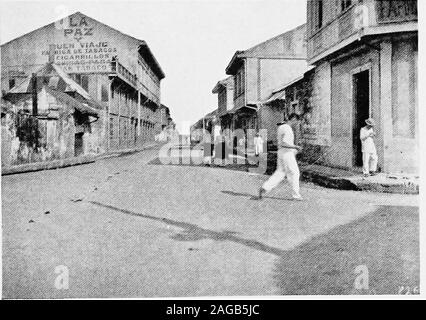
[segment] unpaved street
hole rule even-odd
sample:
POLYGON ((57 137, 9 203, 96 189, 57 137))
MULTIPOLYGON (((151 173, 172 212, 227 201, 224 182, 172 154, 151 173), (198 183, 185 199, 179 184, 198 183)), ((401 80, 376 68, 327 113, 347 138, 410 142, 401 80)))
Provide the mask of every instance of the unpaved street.
POLYGON ((309 184, 302 184, 301 191, 306 200, 302 202, 290 201, 288 185, 279 187, 261 201, 255 199, 258 187, 268 177, 239 171, 204 167, 161 165, 154 161, 159 150, 153 149, 130 155, 100 160, 92 164, 2 177, 3 253, 3 294, 4 298, 53 297, 143 297, 306 294, 397 293, 401 286, 418 287, 418 212, 416 196, 378 194, 326 189, 309 184), (356 292, 354 270, 359 265, 366 265, 369 271, 370 289, 356 292), (69 272, 69 289, 55 289, 56 266, 65 266, 69 272))

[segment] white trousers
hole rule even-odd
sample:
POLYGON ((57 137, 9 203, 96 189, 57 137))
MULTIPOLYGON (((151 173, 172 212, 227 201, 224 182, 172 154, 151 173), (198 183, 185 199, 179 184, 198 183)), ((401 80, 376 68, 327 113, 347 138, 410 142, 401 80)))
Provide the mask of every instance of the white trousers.
POLYGON ((273 175, 263 184, 262 188, 268 192, 277 186, 282 181, 286 178, 291 185, 292 189, 292 197, 297 198, 301 197, 299 187, 299 182, 300 174, 299 170, 295 156, 295 153, 292 149, 278 149, 277 162, 277 168, 273 175))
POLYGON ((369 172, 373 172, 377 171, 377 165, 378 157, 376 153, 372 153, 364 152, 362 153, 363 159, 363 173, 365 174, 369 174, 369 172))
POLYGON ((260 145, 256 144, 255 147, 255 154, 258 155, 262 153, 263 153, 263 145, 260 145))

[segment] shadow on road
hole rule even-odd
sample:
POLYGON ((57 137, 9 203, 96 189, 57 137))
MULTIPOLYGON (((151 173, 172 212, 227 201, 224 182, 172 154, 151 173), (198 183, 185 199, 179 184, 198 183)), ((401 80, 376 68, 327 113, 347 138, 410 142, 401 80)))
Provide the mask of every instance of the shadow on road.
POLYGON ((216 241, 231 241, 251 248, 257 250, 280 256, 285 252, 278 248, 272 247, 255 240, 242 238, 235 235, 238 233, 231 231, 215 231, 199 227, 195 224, 173 220, 168 218, 162 218, 139 213, 105 204, 94 201, 88 201, 91 203, 98 206, 120 212, 129 215, 157 221, 173 226, 184 229, 171 237, 173 240, 184 241, 195 241, 209 239, 216 241))
MULTIPOLYGON (((214 231, 200 227, 195 224, 138 213, 94 201, 89 202, 95 205, 129 215, 161 222, 173 226, 181 228, 181 231, 171 236, 171 239, 179 241, 197 241, 207 239, 218 241, 229 241, 243 245, 250 248, 275 255, 277 259, 273 276, 281 295, 321 295, 356 294, 397 294, 401 290, 415 290, 419 285, 419 220, 417 207, 387 206, 380 206, 373 213, 347 224, 337 226, 327 232, 311 238, 290 250, 285 250, 267 245, 255 240, 242 238, 232 231, 214 231), (368 269, 369 289, 365 290, 353 287, 357 276, 356 268, 360 266, 364 266, 368 269)), ((232 194, 239 196, 253 196, 249 194, 232 194)))
POLYGON ((337 226, 328 232, 317 236, 289 251, 285 251, 277 261, 274 277, 282 295, 332 295, 365 294, 397 294, 403 287, 403 293, 410 289, 412 294, 419 286, 419 250, 418 207, 379 206, 373 213, 348 224, 337 226), (357 267, 368 271, 363 273, 364 279, 368 279, 368 288, 355 288, 355 280, 361 273, 356 271, 357 267))
MULTIPOLYGON (((240 193, 232 191, 223 190, 220 192, 233 196, 246 197, 250 199, 251 200, 259 200, 259 199, 258 195, 254 195, 247 193, 240 193)), ((293 199, 289 198, 283 198, 267 196, 263 196, 263 198, 270 199, 286 201, 293 201, 293 199)))

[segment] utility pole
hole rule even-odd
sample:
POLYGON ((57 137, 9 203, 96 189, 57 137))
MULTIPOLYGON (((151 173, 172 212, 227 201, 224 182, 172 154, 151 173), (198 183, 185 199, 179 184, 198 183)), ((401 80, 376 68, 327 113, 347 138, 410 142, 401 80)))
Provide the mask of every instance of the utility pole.
POLYGON ((36 73, 34 73, 32 74, 31 83, 32 102, 32 112, 33 116, 37 116, 38 112, 38 108, 37 89, 37 77, 36 73))
POLYGON ((31 84, 32 104, 32 115, 33 117, 29 119, 31 122, 31 126, 34 127, 34 144, 36 149, 37 149, 39 145, 38 140, 39 136, 38 127, 38 121, 37 117, 38 113, 38 107, 37 86, 37 77, 36 73, 33 73, 31 79, 31 84))

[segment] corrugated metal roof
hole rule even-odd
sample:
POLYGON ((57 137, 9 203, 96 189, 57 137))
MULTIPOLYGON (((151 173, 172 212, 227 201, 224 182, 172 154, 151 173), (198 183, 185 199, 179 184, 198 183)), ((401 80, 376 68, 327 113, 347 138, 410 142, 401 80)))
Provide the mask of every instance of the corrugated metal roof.
POLYGON ((282 90, 274 93, 266 100, 262 103, 269 103, 276 100, 285 100, 285 91, 283 88, 282 90))
MULTIPOLYGON (((67 93, 64 92, 77 92, 85 101, 80 103, 86 103, 90 106, 96 109, 103 109, 102 104, 91 97, 87 91, 85 90, 77 83, 64 71, 57 65, 52 63, 48 63, 35 72, 37 78, 41 80, 38 85, 38 91, 44 86, 57 92, 67 93)), ((10 90, 7 94, 15 94, 30 93, 32 92, 31 83, 32 75, 30 75, 21 83, 10 90)))
POLYGON ((302 73, 302 74, 285 84, 274 90, 269 98, 262 102, 263 103, 269 103, 273 101, 280 100, 285 100, 285 89, 303 79, 306 73, 314 69, 316 67, 312 66, 308 66, 302 73))
POLYGON ((46 86, 43 88, 47 91, 46 92, 55 97, 56 99, 65 104, 72 107, 82 113, 97 117, 99 116, 98 111, 97 109, 92 107, 85 103, 79 101, 75 99, 66 93, 58 91, 55 90, 46 86))

